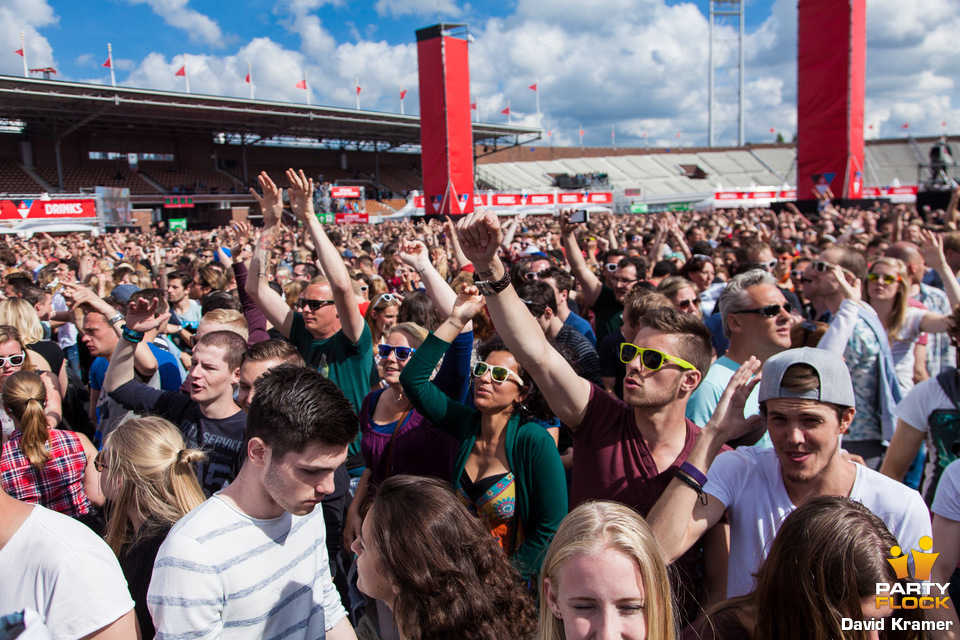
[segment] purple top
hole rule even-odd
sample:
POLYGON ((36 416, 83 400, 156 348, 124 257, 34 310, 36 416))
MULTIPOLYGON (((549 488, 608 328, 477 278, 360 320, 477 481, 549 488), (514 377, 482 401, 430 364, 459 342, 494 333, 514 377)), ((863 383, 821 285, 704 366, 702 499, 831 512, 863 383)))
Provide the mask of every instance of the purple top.
MULTIPOLYGON (((368 499, 372 498, 378 485, 389 476, 401 474, 419 475, 438 478, 448 482, 452 481, 454 459, 458 446, 457 440, 435 427, 429 420, 414 409, 398 428, 392 456, 391 469, 387 469, 387 460, 392 434, 374 431, 371 416, 384 390, 372 391, 364 400, 358 413, 362 437, 361 452, 371 472, 368 499)), ((473 332, 466 332, 459 335, 450 346, 433 383, 451 398, 462 401, 468 390, 470 378, 469 372, 473 341, 473 332)))
POLYGON ((266 320, 262 312, 254 301, 245 291, 245 285, 248 274, 248 269, 244 263, 238 260, 233 263, 238 294, 243 310, 243 314, 247 321, 249 333, 248 346, 271 339, 266 329, 266 320))

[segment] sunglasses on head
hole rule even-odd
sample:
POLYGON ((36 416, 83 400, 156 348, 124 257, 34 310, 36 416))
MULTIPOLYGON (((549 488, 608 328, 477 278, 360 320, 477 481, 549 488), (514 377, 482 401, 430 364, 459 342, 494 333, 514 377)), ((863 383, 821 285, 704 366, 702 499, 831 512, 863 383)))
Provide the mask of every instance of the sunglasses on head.
POLYGON ((301 309, 308 308, 313 311, 317 311, 326 306, 334 304, 334 300, 314 300, 302 298, 297 300, 296 306, 301 309))
POLYGON ((5 357, 0 357, 0 367, 6 366, 8 363, 12 366, 21 366, 25 358, 25 354, 21 353, 22 354, 13 355, 5 357))
POLYGON ((625 364, 630 364, 639 354, 642 368, 651 371, 659 370, 666 362, 674 363, 684 369, 697 370, 695 366, 684 360, 651 348, 643 348, 631 343, 621 343, 620 348, 620 360, 625 364))
POLYGON ((416 350, 415 348, 403 346, 396 346, 385 344, 380 344, 378 347, 378 354, 380 358, 388 358, 392 352, 395 352, 398 361, 404 361, 414 354, 416 350))
POLYGON ((379 308, 383 304, 400 304, 401 300, 399 296, 395 294, 391 293, 385 293, 380 295, 380 296, 376 303, 375 308, 379 308))
POLYGON ((693 254, 693 258, 701 260, 707 262, 712 262, 713 258, 710 256, 702 254, 693 254))
POLYGON ((493 366, 479 360, 474 366, 472 373, 475 378, 482 378, 489 370, 491 375, 492 380, 497 383, 502 383, 510 379, 514 380, 518 385, 522 387, 524 383, 518 374, 506 367, 500 366, 493 366))
POLYGON ((782 308, 788 314, 792 311, 792 306, 790 302, 785 302, 782 304, 776 304, 768 305, 758 308, 744 310, 732 312, 733 313, 739 313, 758 314, 769 318, 778 316, 782 308))
POLYGON ((869 273, 867 276, 867 282, 880 282, 885 285, 890 285, 896 282, 900 281, 900 277, 893 275, 884 275, 873 273, 869 273))

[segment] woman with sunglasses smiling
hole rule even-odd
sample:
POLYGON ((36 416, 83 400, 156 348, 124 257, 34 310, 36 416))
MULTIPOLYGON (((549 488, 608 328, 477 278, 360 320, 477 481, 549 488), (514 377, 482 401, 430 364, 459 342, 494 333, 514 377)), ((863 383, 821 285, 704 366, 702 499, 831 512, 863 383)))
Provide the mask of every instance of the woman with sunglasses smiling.
POLYGON ((483 309, 484 302, 475 287, 468 286, 458 296, 451 315, 420 347, 399 378, 416 409, 433 421, 436 426, 455 437, 459 444, 452 479, 453 489, 467 508, 478 516, 532 588, 544 553, 567 509, 566 481, 562 464, 554 439, 531 418, 547 418, 548 411, 530 376, 523 371, 497 336, 478 347, 479 360, 474 366, 474 408, 453 401, 428 381, 434 367, 464 325, 483 309))
POLYGON ((657 287, 657 291, 669 298, 674 308, 683 313, 693 314, 698 317, 702 317, 701 308, 701 303, 696 285, 692 282, 680 276, 671 276, 664 279, 657 287))
MULTIPOLYGON (((905 264, 899 258, 881 257, 872 264, 862 285, 864 299, 877 313, 888 335, 897 375, 903 394, 913 388, 915 383, 927 378, 925 366, 925 348, 921 350, 921 357, 916 356, 917 340, 921 333, 944 333, 950 329, 950 317, 928 311, 921 306, 912 306, 909 294, 908 276, 905 264), (917 370, 920 365, 924 365, 921 370, 917 370)), ((958 303, 950 286, 946 290, 952 306, 958 303)))

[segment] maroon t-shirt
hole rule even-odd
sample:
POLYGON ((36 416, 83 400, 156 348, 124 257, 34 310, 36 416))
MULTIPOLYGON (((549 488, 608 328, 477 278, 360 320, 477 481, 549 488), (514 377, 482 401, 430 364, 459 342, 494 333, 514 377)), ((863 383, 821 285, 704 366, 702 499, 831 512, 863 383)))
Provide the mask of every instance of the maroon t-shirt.
MULTIPOLYGON (((686 438, 683 447, 676 460, 665 470, 659 471, 636 423, 634 408, 594 384, 583 421, 573 435, 573 464, 570 505, 571 509, 588 500, 612 500, 632 507, 645 517, 673 479, 677 468, 687 459, 701 429, 690 420, 685 419, 686 438)), ((679 582, 676 586, 681 605, 687 616, 695 615, 693 599, 684 592, 691 589, 697 593, 702 582, 702 568, 698 566, 702 553, 698 542, 673 565, 679 572, 679 582)))

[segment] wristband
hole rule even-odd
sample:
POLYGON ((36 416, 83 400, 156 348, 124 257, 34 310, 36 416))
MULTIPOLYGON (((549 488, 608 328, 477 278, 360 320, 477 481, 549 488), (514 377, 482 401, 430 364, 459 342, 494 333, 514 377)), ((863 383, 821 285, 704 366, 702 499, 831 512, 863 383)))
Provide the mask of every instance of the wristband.
POLYGON ((709 503, 701 485, 696 480, 680 469, 676 469, 674 475, 694 490, 698 495, 701 503, 705 506, 709 503))
POLYGON ((702 487, 707 484, 707 477, 698 469, 688 462, 685 461, 680 465, 679 470, 689 475, 691 479, 695 480, 702 487))
POLYGON ((122 329, 122 337, 126 340, 134 344, 139 343, 143 340, 144 336, 144 332, 135 331, 131 329, 125 324, 122 329))
POLYGON ((107 320, 108 324, 111 326, 113 326, 124 319, 123 315, 118 312, 116 314, 107 320))

